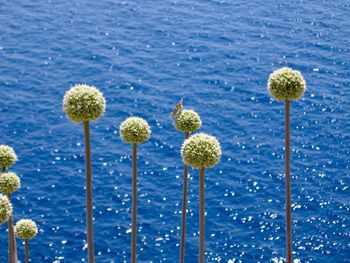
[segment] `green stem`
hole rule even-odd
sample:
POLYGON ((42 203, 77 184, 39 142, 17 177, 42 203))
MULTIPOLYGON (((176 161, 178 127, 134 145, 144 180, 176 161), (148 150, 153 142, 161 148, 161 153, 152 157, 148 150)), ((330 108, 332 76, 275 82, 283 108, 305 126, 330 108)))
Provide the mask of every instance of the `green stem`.
POLYGON ((137 237, 137 144, 133 144, 132 168, 132 231, 131 252, 131 261, 132 263, 136 263, 137 237))
POLYGON ((292 263, 292 237, 291 214, 291 188, 290 165, 290 101, 286 99, 285 104, 285 187, 286 209, 286 245, 287 263, 292 263))
MULTIPOLYGON (((181 234, 180 253, 179 263, 184 263, 185 261, 185 252, 186 232, 186 221, 187 201, 188 181, 188 165, 184 164, 183 184, 183 189, 182 208, 182 215, 181 234)), ((185 139, 189 139, 189 134, 187 131, 185 134, 185 139)))
POLYGON ((205 245, 205 205, 204 186, 204 173, 205 169, 204 168, 200 168, 200 193, 200 244, 199 257, 199 261, 200 263, 204 263, 205 245))
POLYGON ((92 193, 92 173, 91 156, 90 137, 89 122, 84 120, 84 129, 85 151, 85 155, 86 177, 86 214, 87 228, 88 250, 88 263, 95 263, 94 254, 94 245, 93 222, 93 216, 92 193))

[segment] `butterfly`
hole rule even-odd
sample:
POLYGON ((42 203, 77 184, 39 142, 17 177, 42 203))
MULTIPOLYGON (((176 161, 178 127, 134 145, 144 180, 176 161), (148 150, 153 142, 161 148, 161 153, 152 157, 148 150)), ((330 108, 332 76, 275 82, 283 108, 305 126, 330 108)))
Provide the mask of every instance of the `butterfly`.
POLYGON ((173 110, 170 114, 173 119, 179 112, 180 112, 183 107, 183 98, 181 98, 181 99, 177 104, 173 110))

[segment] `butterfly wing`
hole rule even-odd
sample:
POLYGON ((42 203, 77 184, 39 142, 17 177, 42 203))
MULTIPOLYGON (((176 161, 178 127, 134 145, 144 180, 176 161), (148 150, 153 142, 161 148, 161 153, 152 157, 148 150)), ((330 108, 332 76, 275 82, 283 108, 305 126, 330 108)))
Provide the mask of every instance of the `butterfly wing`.
POLYGON ((183 99, 181 99, 178 103, 173 110, 170 115, 173 117, 177 115, 179 111, 183 108, 183 99))

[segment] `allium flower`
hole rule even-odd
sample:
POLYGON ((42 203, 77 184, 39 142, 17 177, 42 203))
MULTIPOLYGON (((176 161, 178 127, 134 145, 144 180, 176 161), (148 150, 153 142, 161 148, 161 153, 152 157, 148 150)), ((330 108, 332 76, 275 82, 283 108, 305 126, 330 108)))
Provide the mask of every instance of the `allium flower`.
POLYGON ((94 121, 98 120, 105 111, 106 105, 105 99, 102 94, 97 88, 83 84, 77 84, 69 90, 65 94, 63 102, 63 106, 68 118, 74 122, 79 123, 85 121, 94 121))
POLYGON ((198 114, 198 113, 193 110, 182 110, 176 117, 174 124, 176 129, 182 132, 190 133, 200 128, 202 124, 201 120, 198 114))
POLYGON ((1 224, 7 221, 12 214, 13 210, 12 206, 9 200, 5 195, 1 194, 0 195, 0 224, 1 224))
POLYGON ((7 146, 5 145, 0 145, 0 168, 5 169, 9 167, 17 161, 17 157, 12 147, 7 146))
POLYGON ((149 139, 151 132, 151 130, 149 124, 143 119, 139 117, 130 117, 125 120, 120 126, 120 133, 121 139, 128 143, 134 144, 138 144, 143 142, 149 139))
POLYGON ((212 167, 216 165, 220 159, 221 155, 221 147, 219 141, 215 137, 208 135, 204 133, 198 133, 185 140, 182 147, 181 152, 183 159, 184 163, 193 167, 194 168, 208 168, 212 167))
POLYGON ((287 67, 284 67, 277 70, 270 74, 268 82, 268 90, 273 97, 278 101, 292 100, 296 100, 301 97, 304 93, 306 89, 306 83, 301 73, 300 72, 287 67))
POLYGON ((0 192, 2 192, 6 194, 10 194, 18 190, 19 189, 21 184, 20 179, 16 174, 12 172, 7 172, 9 173, 4 173, 0 175, 0 192))
POLYGON ((15 232, 16 236, 22 239, 31 239, 37 235, 38 231, 36 223, 32 220, 28 219, 20 219, 16 224, 15 228, 15 232))

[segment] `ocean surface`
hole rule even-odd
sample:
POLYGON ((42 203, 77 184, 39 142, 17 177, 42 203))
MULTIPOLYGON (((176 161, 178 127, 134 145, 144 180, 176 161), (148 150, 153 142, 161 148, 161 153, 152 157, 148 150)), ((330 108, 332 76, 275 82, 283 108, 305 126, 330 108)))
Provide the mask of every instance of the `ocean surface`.
MULTIPOLYGON (((83 127, 68 121, 62 108, 64 92, 77 82, 97 86, 106 96, 107 108, 105 115, 91 126, 93 161, 93 190, 96 263, 130 262, 131 184, 131 146, 121 141, 118 132, 120 123, 129 116, 141 116, 150 123, 152 130, 151 140, 139 146, 138 262, 178 262, 180 233, 183 165, 179 150, 185 136, 174 129, 169 113, 182 97, 185 107, 195 109, 201 116, 203 125, 200 131, 215 135, 221 141, 223 153, 221 163, 206 172, 206 262, 282 262, 285 255, 284 202, 284 105, 272 100, 266 89, 268 76, 273 70, 287 65, 302 72, 307 82, 307 89, 304 98, 292 104, 291 112, 293 245, 295 262, 350 262, 350 123, 350 1, 294 1, 190 0, 184 1, 152 0, 124 1, 13 0, 0 3, 0 143, 13 146, 20 160, 10 169, 21 177, 23 187, 13 195, 15 219, 30 218, 36 221, 40 230, 38 236, 29 242, 32 262, 78 263, 87 261, 85 226, 85 183, 83 127)), ((198 170, 190 170, 186 262, 197 262, 198 246, 198 170)), ((7 227, 3 224, 0 228, 0 263, 7 262, 7 227)), ((23 244, 18 240, 19 256, 23 263, 23 244)))

